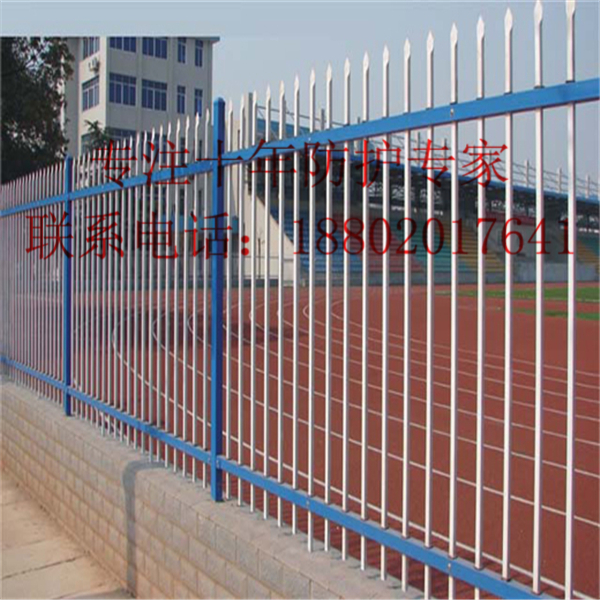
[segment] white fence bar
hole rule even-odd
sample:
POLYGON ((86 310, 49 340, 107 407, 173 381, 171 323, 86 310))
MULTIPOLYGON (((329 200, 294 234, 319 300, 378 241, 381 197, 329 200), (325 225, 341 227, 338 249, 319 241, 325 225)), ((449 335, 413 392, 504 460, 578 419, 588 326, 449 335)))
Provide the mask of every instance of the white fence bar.
MULTIPOLYGON (((459 276, 458 264, 459 228, 459 220, 458 155, 458 124, 454 122, 451 126, 451 154, 453 158, 451 170, 451 226, 452 230, 451 243, 452 248, 451 263, 451 338, 450 427, 450 462, 449 485, 449 540, 448 553, 450 557, 456 557, 456 513, 457 453, 458 383, 459 366, 458 361, 459 328, 458 317, 458 298, 459 276)), ((457 61, 458 30, 453 23, 450 40, 451 77, 450 94, 450 100, 454 105, 458 100, 458 84, 457 61)), ((449 577, 448 595, 450 600, 455 597, 455 582, 453 577, 449 577)))
MULTIPOLYGON (((264 304, 263 343, 264 356, 263 363, 263 473, 265 477, 269 477, 269 467, 270 453, 269 449, 270 439, 270 425, 269 421, 270 415, 270 271, 271 249, 271 178, 270 169, 276 169, 276 165, 271 159, 264 159, 265 170, 264 181, 265 186, 264 199, 264 255, 263 300, 264 304)), ((271 91, 269 86, 266 92, 266 116, 265 139, 267 143, 271 140, 271 91)), ((269 507, 269 502, 267 490, 263 490, 263 513, 264 519, 268 519, 269 507)))
MULTIPOLYGON (((368 183, 369 179, 368 154, 368 139, 364 139, 362 152, 363 160, 363 172, 362 209, 363 221, 362 234, 363 260, 362 283, 362 328, 361 369, 362 373, 361 412, 361 518, 366 521, 368 517, 368 456, 369 452, 368 439, 369 356, 368 350, 369 338, 369 257, 367 232, 369 228, 369 194, 368 183)), ((369 57, 366 53, 363 60, 362 99, 362 120, 366 123, 369 119, 369 57)), ((367 561, 367 541, 365 537, 361 536, 360 562, 362 571, 366 569, 367 561)))
MULTIPOLYGON (((314 362, 315 352, 315 316, 314 303, 315 281, 315 205, 316 201, 314 184, 316 179, 311 168, 309 176, 309 286, 309 326, 308 384, 308 493, 311 497, 314 492, 314 428, 315 366, 314 362)), ((309 92, 309 109, 310 121, 309 128, 312 133, 315 129, 315 72, 313 68, 310 75, 309 92)), ((307 527, 308 531, 308 551, 313 552, 313 514, 309 510, 307 527)))
MULTIPOLYGON (((331 237, 327 235, 326 274, 325 325, 325 432, 324 455, 324 499, 326 503, 330 504, 331 482, 331 410, 332 396, 331 381, 332 377, 331 334, 331 304, 332 296, 331 281, 332 271, 332 246, 331 237)), ((332 72, 331 65, 328 65, 326 76, 326 89, 325 124, 326 129, 330 129, 332 125, 332 72)), ((331 168, 328 168, 325 184, 327 228, 323 230, 333 231, 332 210, 332 195, 331 168)), ((324 546, 327 552, 330 548, 330 522, 325 519, 324 546)))
MULTIPOLYGON (((382 357, 381 374, 381 507, 380 524, 383 529, 388 528, 388 412, 389 390, 389 330, 390 326, 389 313, 390 259, 391 243, 390 218, 390 164, 391 156, 387 155, 384 159, 382 179, 383 224, 383 233, 382 237, 383 251, 382 311, 381 334, 382 357)), ((383 54, 383 96, 382 117, 389 117, 389 70, 390 54, 386 45, 383 54)), ((386 546, 380 545, 380 578, 385 581, 387 575, 386 552, 386 546)), ((390 144, 390 135, 385 137, 385 143, 390 144)), ((369 244, 373 236, 369 232, 369 244)))
MULTIPOLYGON (((534 497, 533 530, 532 587, 535 593, 540 593, 541 567, 541 539, 543 449, 544 363, 544 246, 536 254, 536 309, 535 406, 534 497)), ((535 111, 536 145, 536 229, 542 227, 541 236, 545 226, 544 203, 544 193, 543 186, 544 182, 543 127, 543 111, 539 109, 535 111)), ((537 88, 543 86, 542 63, 542 27, 543 11, 541 1, 537 0, 534 11, 535 73, 535 84, 537 88)))
MULTIPOLYGON (((512 390, 513 332, 513 241, 510 237, 513 227, 512 223, 513 215, 513 167, 512 163, 513 149, 513 114, 506 114, 505 121, 506 169, 505 173, 506 179, 505 211, 506 215, 505 270, 505 343, 504 366, 504 434, 503 475, 503 533, 502 574, 505 579, 510 578, 510 550, 512 450, 512 407, 513 403, 512 390)), ((511 10, 507 9, 505 20, 505 93, 512 93, 512 34, 513 22, 511 10)))
MULTIPOLYGON (((298 489, 298 415, 299 393, 299 291, 300 265, 300 254, 303 250, 300 241, 300 156, 299 152, 294 152, 293 157, 294 170, 293 179, 294 250, 293 265, 293 370, 292 377, 293 381, 292 404, 292 485, 293 489, 298 489)), ((300 88, 299 77, 296 75, 294 83, 294 136, 298 136, 300 132, 300 88)), ((297 507, 293 504, 292 513, 292 533, 297 534, 297 507)))
MULTIPOLYGON (((403 355, 403 445, 402 458, 403 462, 402 485, 402 534, 404 538, 408 538, 410 534, 410 457, 411 453, 410 440, 411 400, 411 293, 412 283, 411 254, 405 250, 404 259, 404 304, 403 327, 404 336, 403 355)), ((405 154, 404 167, 404 223, 408 225, 407 219, 412 218, 412 205, 411 172, 410 164, 411 156, 411 131, 406 131, 404 135, 405 154)), ((409 113, 411 109, 411 50, 410 43, 407 38, 404 45, 404 112, 409 113)), ((407 555, 402 555, 402 590, 407 592, 409 584, 409 565, 407 555)))
MULTIPOLYGON (((342 345, 343 359, 343 371, 342 375, 343 386, 342 447, 342 507, 344 511, 348 511, 349 481, 349 420, 350 398, 349 385, 350 369, 350 254, 344 248, 343 283, 343 340, 342 345)), ((344 67, 344 124, 350 125, 350 92, 351 74, 350 61, 346 59, 344 67)), ((350 169, 345 168, 343 179, 343 204, 344 224, 350 219, 351 201, 351 176, 350 169)), ((348 556, 348 535, 347 528, 342 528, 342 559, 346 560, 348 556)), ((346 141, 344 148, 346 156, 350 156, 352 145, 346 141)))
MULTIPOLYGON (((486 330, 486 256, 482 250, 486 234, 484 219, 486 219, 486 189, 482 186, 477 187, 478 226, 477 285, 477 399, 476 422, 476 478, 475 527, 475 566, 481 569, 483 554, 484 483, 484 463, 485 433, 484 424, 485 414, 486 330)), ((480 17, 477 24, 477 98, 484 98, 485 28, 484 20, 480 17)), ((477 133, 478 139, 485 139, 485 119, 479 119, 477 123, 477 133)), ((479 600, 480 594, 479 589, 475 588, 475 599, 479 600)))
MULTIPOLYGON (((431 249, 434 248, 434 229, 435 225, 432 221, 435 216, 435 204, 434 185, 432 177, 427 177, 427 244, 428 248, 427 261, 427 325, 426 338, 427 342, 426 361, 426 422, 425 445, 425 505, 424 509, 425 531, 425 536, 424 540, 427 547, 431 547, 432 511, 433 445, 434 344, 435 289, 434 274, 434 256, 431 249)), ((427 39, 427 108, 432 108, 434 95, 433 82, 434 39, 431 31, 427 39)), ((424 571, 424 595, 426 599, 432 597, 431 582, 431 568, 426 564, 424 571)), ((428 138, 433 145, 434 133, 433 127, 428 127, 428 138)))
MULTIPOLYGON (((284 457, 284 390, 284 343, 285 339, 284 318, 284 256, 285 222, 285 157, 281 156, 278 161, 274 161, 273 170, 278 163, 279 167, 278 188, 278 196, 279 204, 278 208, 279 218, 278 247, 278 324, 277 329, 278 341, 277 356, 278 360, 277 383, 278 392, 277 397, 277 481, 283 483, 284 457)), ((279 100, 279 139, 283 140, 286 136, 286 105, 284 84, 280 81, 279 100)), ((277 519, 279 528, 283 526, 282 499, 277 497, 277 519)))
MULTIPOLYGON (((568 287, 567 310, 567 412, 566 435, 566 486, 565 509, 565 598, 573 597, 573 533, 574 511, 574 485, 575 465, 574 460, 575 444, 576 376, 576 290, 577 283, 576 266, 577 232, 576 164, 576 123, 575 104, 570 104, 567 108, 568 194, 568 287)), ((567 0, 566 6, 567 24, 567 83, 575 80, 575 0, 567 0)))

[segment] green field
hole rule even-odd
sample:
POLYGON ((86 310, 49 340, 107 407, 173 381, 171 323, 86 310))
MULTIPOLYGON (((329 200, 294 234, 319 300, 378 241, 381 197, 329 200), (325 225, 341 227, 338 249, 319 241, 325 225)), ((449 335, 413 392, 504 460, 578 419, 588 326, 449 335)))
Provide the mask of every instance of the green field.
MULTIPOLYGON (((596 285, 582 285, 577 286, 576 295, 576 301, 579 303, 600 303, 600 287, 596 285)), ((555 287, 557 286, 547 286, 545 289, 545 299, 550 301, 567 302, 567 286, 555 287)), ((513 287, 513 299, 528 300, 534 301, 536 296, 535 288, 529 287, 525 288, 517 286, 513 287)), ((589 312, 583 312, 577 312, 577 318, 587 320, 600 321, 600 316, 599 311, 589 312)), ((486 291, 486 297, 493 298, 505 298, 505 290, 497 288, 488 288, 486 291)), ((552 317, 567 317, 566 306, 565 310, 555 309, 545 309, 545 315, 552 317)), ((459 296, 466 297, 477 297, 477 289, 466 289, 464 290, 459 290, 459 296)), ((515 311, 530 314, 535 314, 535 310, 526 308, 516 307, 515 311)), ((450 290, 442 290, 437 293, 441 295, 450 295, 450 290)))

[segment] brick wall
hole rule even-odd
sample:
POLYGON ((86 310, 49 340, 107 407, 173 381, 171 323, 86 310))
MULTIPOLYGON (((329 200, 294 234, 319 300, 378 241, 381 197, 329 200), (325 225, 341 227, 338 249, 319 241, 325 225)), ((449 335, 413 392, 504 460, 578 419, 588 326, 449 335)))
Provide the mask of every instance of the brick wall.
POLYGON ((279 529, 273 520, 267 521, 232 502, 214 503, 208 491, 160 466, 126 445, 102 435, 91 425, 76 418, 66 418, 59 407, 12 384, 0 383, 3 468, 30 491, 84 546, 136 596, 147 598, 169 597, 244 598, 284 597, 317 598, 359 597, 364 598, 398 597, 402 595, 397 581, 380 582, 375 571, 361 572, 355 560, 343 562, 338 553, 326 553, 319 549, 311 554, 306 551, 306 539, 303 535, 293 536, 288 528, 279 529))

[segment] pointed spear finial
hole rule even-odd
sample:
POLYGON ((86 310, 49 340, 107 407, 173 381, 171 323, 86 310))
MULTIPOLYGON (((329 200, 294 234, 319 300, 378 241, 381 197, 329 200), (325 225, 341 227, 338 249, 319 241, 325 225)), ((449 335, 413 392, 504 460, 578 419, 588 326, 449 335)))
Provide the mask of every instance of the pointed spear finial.
POLYGON ((369 69, 369 57, 368 52, 365 52, 363 60, 363 71, 365 71, 369 69))
POLYGON ((327 83, 330 83, 332 80, 332 67, 330 63, 329 62, 326 72, 326 77, 327 83))
POLYGON ((390 61, 390 54, 389 49, 387 45, 384 46, 383 55, 383 61, 385 67, 390 61))
POLYGON ((456 46, 458 39, 458 32, 456 24, 457 23, 453 23, 451 30, 451 34, 450 38, 451 42, 451 46, 456 46))
POLYGON ((410 59, 411 52, 411 48, 410 39, 406 38, 404 46, 404 57, 406 61, 409 57, 410 59))
POLYGON ((311 68, 310 79, 310 85, 313 86, 315 85, 316 81, 316 75, 314 67, 312 70, 311 68))
POLYGON ((481 41, 485 35, 485 24, 483 19, 482 16, 480 16, 477 23, 477 37, 478 41, 481 41))
POLYGON ((535 23, 538 27, 542 21, 543 17, 543 6, 541 0, 536 0, 536 3, 534 9, 534 17, 535 23))
POLYGON ((295 76, 294 85, 294 90, 296 93, 299 89, 300 85, 299 76, 297 75, 295 76))
POLYGON ((427 39, 427 49, 428 53, 432 52, 434 48, 434 37, 432 31, 429 31, 427 39))
POLYGON ((574 15, 576 7, 576 0, 566 0, 566 13, 568 18, 570 18, 574 15))
POLYGON ((505 15, 505 33, 508 34, 512 31, 513 25, 513 17, 512 12, 510 8, 508 8, 505 15))
POLYGON ((344 65, 344 73, 345 77, 348 77, 350 75, 351 67, 350 62, 348 58, 346 58, 344 65))

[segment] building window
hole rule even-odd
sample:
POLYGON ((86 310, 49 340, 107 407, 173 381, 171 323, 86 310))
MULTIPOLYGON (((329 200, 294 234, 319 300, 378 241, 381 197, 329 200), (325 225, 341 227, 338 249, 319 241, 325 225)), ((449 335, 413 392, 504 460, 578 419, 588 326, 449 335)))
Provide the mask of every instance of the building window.
POLYGON ((134 77, 118 74, 110 73, 109 80, 109 102, 131 106, 135 106, 136 102, 136 78, 134 77))
POLYGON ((202 67, 203 65, 203 41, 201 40, 196 40, 195 43, 195 66, 198 67, 202 67))
POLYGON ((145 108, 166 111, 167 101, 167 84, 143 79, 142 82, 142 106, 145 108))
POLYGON ((185 63, 186 61, 186 43, 187 41, 185 37, 179 37, 178 40, 178 62, 181 63, 185 63))
POLYGON ((133 130, 117 128, 113 128, 109 127, 106 131, 112 141, 117 142, 124 142, 127 144, 136 144, 137 132, 133 130))
POLYGON ((185 97, 186 91, 185 86, 177 85, 177 114, 185 114, 185 97))
POLYGON ((110 48, 132 52, 136 52, 136 37, 110 37, 109 42, 110 48))
POLYGON ((202 115, 202 106, 203 94, 203 90, 199 89, 195 89, 194 98, 194 113, 197 114, 202 115))
POLYGON ((95 106, 99 104, 99 75, 82 84, 82 110, 84 111, 95 106))
POLYGON ((143 40, 143 54, 150 56, 153 56, 158 58, 167 59, 167 37, 160 38, 144 37, 143 40))
POLYGON ((94 54, 99 51, 99 37, 83 37, 83 57, 84 59, 94 54))

